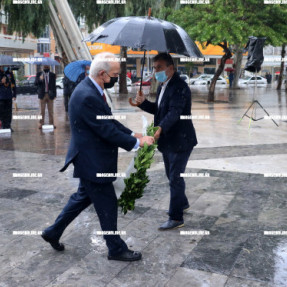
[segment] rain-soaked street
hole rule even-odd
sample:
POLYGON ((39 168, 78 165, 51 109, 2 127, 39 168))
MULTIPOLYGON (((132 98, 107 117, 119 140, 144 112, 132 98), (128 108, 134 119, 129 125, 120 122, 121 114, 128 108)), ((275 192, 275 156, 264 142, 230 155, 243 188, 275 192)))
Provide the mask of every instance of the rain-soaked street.
MULTIPOLYGON (((167 219, 166 211, 169 203, 169 188, 161 155, 158 151, 149 173, 150 181, 142 198, 137 201, 135 210, 124 216, 119 209, 118 230, 127 232, 122 237, 131 248, 142 252, 143 260, 130 263, 107 260, 107 251, 104 239, 95 232, 101 230, 97 216, 92 206, 87 209, 70 224, 61 240, 67 247, 63 253, 56 252, 37 234, 20 234, 16 231, 40 231, 52 224, 72 193, 77 190, 78 180, 72 178, 73 170, 72 166, 64 174, 58 171, 63 166, 70 136, 69 120, 64 110, 62 91, 58 89, 58 96, 55 103, 55 124, 57 128, 53 131, 38 130, 38 120, 14 119, 12 125, 14 132, 10 135, 0 134, 1 163, 0 226, 1 233, 0 246, 0 287, 23 286, 35 287, 44 286, 90 286, 127 287, 141 286, 241 287, 272 287, 287 286, 287 169, 287 93, 283 90, 277 91, 272 87, 257 87, 255 95, 253 88, 235 90, 216 88, 216 103, 206 104, 207 92, 206 87, 192 88, 193 101, 192 110, 193 120, 199 142, 193 151, 185 171, 193 176, 186 178, 186 192, 191 208, 184 216, 185 224, 183 228, 164 232, 158 231, 158 226, 167 219), (254 96, 275 119, 279 128, 268 118, 250 122, 246 116, 239 122, 254 96), (43 177, 13 177, 13 173, 40 173, 43 177)), ((127 117, 120 121, 135 132, 142 132, 142 114, 151 122, 153 116, 128 105, 127 95, 112 94, 114 113, 127 117)), ((19 95, 17 101, 18 111, 13 110, 13 115, 39 115, 37 95, 19 95)), ((119 151, 118 172, 125 172, 135 152, 119 151)), ((264 117, 264 113, 258 106, 252 115, 257 118, 264 117)))

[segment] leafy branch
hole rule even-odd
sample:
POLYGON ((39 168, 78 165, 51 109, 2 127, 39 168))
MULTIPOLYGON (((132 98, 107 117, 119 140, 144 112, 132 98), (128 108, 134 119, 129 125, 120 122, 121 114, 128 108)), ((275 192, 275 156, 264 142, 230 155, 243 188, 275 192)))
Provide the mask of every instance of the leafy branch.
MULTIPOLYGON (((118 200, 118 205, 122 208, 122 212, 125 214, 130 210, 134 210, 135 206, 135 200, 141 198, 143 195, 144 189, 149 181, 149 179, 146 173, 147 169, 152 165, 153 159, 154 154, 157 147, 156 143, 149 146, 145 143, 143 147, 139 149, 136 156, 135 155, 134 164, 135 172, 130 174, 129 178, 124 179, 125 184, 125 188, 123 192, 118 200)), ((153 123, 147 127, 147 136, 154 136, 155 132, 157 131, 158 127, 154 127, 153 123)))

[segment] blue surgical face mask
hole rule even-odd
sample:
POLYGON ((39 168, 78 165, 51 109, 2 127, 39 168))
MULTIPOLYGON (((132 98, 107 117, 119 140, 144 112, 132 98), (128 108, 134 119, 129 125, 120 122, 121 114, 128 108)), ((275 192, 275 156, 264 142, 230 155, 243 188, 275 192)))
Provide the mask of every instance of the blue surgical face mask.
POLYGON ((89 75, 90 73, 90 71, 88 70, 86 70, 86 74, 89 75))
POLYGON ((168 78, 165 72, 165 70, 163 71, 157 72, 155 73, 155 77, 158 82, 165 82, 167 79, 168 78))

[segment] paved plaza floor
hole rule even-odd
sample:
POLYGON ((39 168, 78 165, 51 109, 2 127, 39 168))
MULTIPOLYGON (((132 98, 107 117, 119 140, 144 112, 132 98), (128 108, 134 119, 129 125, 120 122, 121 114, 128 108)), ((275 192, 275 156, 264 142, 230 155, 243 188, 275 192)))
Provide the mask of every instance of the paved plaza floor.
MULTIPOLYGON (((194 148, 185 171, 193 177, 186 177, 186 192, 191 208, 184 216, 185 226, 180 229, 164 232, 158 231, 159 225, 167 220, 166 210, 169 204, 169 188, 161 155, 158 151, 149 173, 150 181, 142 198, 137 201, 135 210, 123 216, 119 209, 118 230, 127 232, 122 237, 131 249, 142 251, 143 257, 141 261, 129 263, 107 260, 107 249, 103 238, 96 233, 101 230, 94 208, 90 206, 75 219, 66 230, 61 240, 66 246, 65 252, 56 252, 38 235, 19 235, 16 231, 40 231, 52 224, 72 193, 77 190, 78 180, 72 177, 73 170, 72 165, 64 174, 58 171, 63 165, 70 137, 69 121, 64 111, 61 90, 55 104, 55 123, 57 127, 53 132, 44 132, 38 129, 36 120, 14 120, 12 136, 0 135, 0 219, 0 287, 53 287, 102 287, 162 287, 276 287, 287 286, 287 94, 283 90, 278 92, 268 87, 259 87, 255 96, 271 115, 277 117, 278 128, 269 118, 250 122, 246 117, 238 123, 254 96, 253 88, 241 90, 216 89, 216 103, 206 104, 207 90, 192 90, 193 98, 192 114, 199 144, 194 148), (41 173, 42 177, 21 178, 13 177, 13 173, 41 173)), ((142 114, 151 122, 153 116, 128 105, 126 96, 113 95, 115 114, 127 115, 121 122, 136 132, 142 132, 142 114)), ((19 96, 17 102, 19 110, 13 115, 38 115, 37 96, 19 96)), ((120 150, 118 172, 124 172, 135 153, 120 150)), ((256 107, 256 118, 264 117, 262 110, 256 107)))

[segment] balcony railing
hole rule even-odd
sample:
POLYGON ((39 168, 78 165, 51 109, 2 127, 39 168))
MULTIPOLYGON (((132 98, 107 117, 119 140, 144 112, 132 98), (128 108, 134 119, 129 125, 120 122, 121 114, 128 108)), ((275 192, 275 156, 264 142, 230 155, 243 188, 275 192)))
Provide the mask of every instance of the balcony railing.
POLYGON ((12 35, 0 34, 0 49, 6 48, 11 49, 33 50, 37 50, 37 39, 33 39, 28 37, 27 36, 24 42, 22 42, 22 37, 17 37, 12 35))

